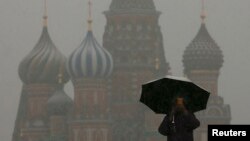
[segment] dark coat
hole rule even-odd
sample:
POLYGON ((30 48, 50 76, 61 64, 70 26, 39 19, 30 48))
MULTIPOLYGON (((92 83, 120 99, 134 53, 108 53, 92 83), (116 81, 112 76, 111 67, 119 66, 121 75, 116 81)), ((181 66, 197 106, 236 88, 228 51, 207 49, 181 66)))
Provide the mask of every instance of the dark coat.
POLYGON ((163 134, 161 135, 167 136, 167 140, 170 141, 193 141, 193 130, 200 126, 200 123, 193 113, 186 113, 188 114, 175 115, 175 132, 173 129, 173 124, 169 117, 167 116, 166 116, 161 124, 158 129, 159 133, 163 134))

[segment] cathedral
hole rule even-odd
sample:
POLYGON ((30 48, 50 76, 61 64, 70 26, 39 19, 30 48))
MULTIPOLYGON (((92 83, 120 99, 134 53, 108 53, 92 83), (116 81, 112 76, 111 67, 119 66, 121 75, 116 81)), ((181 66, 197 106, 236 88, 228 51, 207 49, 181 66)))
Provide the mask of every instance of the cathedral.
MULTIPOLYGON (((103 12, 107 21, 103 38, 103 43, 101 44, 96 40, 92 26, 91 7, 91 1, 89 1, 89 7, 88 30, 85 37, 78 47, 67 58, 56 46, 50 38, 47 21, 48 17, 45 11, 43 19, 43 29, 40 38, 35 46, 20 63, 18 70, 19 76, 23 83, 18 110, 13 133, 12 141, 166 141, 166 138, 158 133, 158 127, 162 120, 162 115, 157 115, 149 109, 139 102, 141 85, 146 82, 171 74, 171 69, 164 53, 163 38, 159 22, 161 12, 157 11, 155 6, 153 0, 112 0, 111 4, 108 10, 103 12), (72 82, 74 90, 74 98, 72 99, 64 92, 64 85, 72 82)), ((186 48, 183 55, 184 75, 191 80, 205 88, 212 93, 206 110, 197 113, 197 116, 201 122, 201 126, 195 130, 195 141, 207 141, 207 124, 230 124, 231 117, 230 106, 224 103, 222 98, 218 93, 218 81, 220 69, 223 65, 223 54, 219 47, 210 35, 206 27, 205 20, 204 0, 201 18, 201 26, 196 36, 186 48)))

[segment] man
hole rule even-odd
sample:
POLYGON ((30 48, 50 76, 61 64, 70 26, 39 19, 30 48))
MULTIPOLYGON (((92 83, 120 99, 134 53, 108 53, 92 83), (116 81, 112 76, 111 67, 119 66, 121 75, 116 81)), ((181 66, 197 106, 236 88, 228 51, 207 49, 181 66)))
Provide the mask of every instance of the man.
POLYGON ((178 97, 176 100, 172 109, 172 112, 168 115, 166 115, 163 121, 159 127, 158 130, 162 135, 167 136, 167 140, 170 141, 193 141, 193 130, 200 126, 200 122, 199 121, 195 116, 194 114, 188 111, 185 105, 184 99, 182 97, 178 97))

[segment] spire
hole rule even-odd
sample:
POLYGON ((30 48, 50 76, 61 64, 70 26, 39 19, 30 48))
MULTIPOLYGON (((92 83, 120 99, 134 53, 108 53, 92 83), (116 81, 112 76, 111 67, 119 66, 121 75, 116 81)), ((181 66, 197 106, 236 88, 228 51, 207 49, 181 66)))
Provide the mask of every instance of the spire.
POLYGON ((205 9, 205 0, 202 0, 202 10, 201 15, 202 23, 205 23, 206 14, 205 9))
POLYGON ((44 0, 44 12, 43 21, 44 27, 47 27, 48 23, 48 16, 47 12, 48 14, 47 9, 47 0, 44 0))
POLYGON ((205 9, 205 0, 202 0, 202 8, 201 15, 202 23, 205 23, 206 14, 205 9))
POLYGON ((155 60, 155 69, 158 70, 159 70, 160 65, 160 61, 158 57, 156 57, 155 60))
POLYGON ((61 73, 59 74, 58 75, 58 83, 61 84, 63 83, 63 74, 61 73))
POLYGON ((58 78, 58 83, 59 85, 63 84, 63 79, 64 75, 63 77, 64 71, 64 64, 62 64, 59 71, 58 78))
POLYGON ((90 0, 88 2, 88 11, 89 9, 88 14, 89 12, 88 19, 88 30, 91 31, 92 31, 92 1, 90 0))
POLYGON ((160 54, 159 45, 157 41, 155 44, 156 50, 155 63, 155 69, 158 70, 159 70, 160 66, 160 62, 159 55, 160 54))

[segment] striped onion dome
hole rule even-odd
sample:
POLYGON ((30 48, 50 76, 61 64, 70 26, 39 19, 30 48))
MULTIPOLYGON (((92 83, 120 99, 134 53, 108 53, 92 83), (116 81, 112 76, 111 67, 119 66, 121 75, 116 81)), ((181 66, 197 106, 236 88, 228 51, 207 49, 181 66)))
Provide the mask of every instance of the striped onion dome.
POLYGON ((205 23, 202 23, 202 24, 198 33, 191 43, 188 46, 184 52, 183 59, 184 69, 185 67, 184 73, 187 73, 193 70, 219 70, 222 66, 224 61, 223 59, 223 55, 221 50, 214 40, 212 38, 206 28, 205 23))
POLYGON ((73 79, 81 78, 86 77, 107 77, 112 73, 113 67, 113 62, 111 54, 97 42, 93 34, 92 30, 89 30, 85 38, 78 48, 71 54, 68 60, 67 68, 69 73, 73 79))
POLYGON ((57 89, 55 93, 51 96, 47 102, 48 106, 48 113, 51 115, 65 115, 69 112, 73 105, 73 100, 67 95, 63 89, 63 87, 61 84, 57 89))
POLYGON ((69 76, 66 71, 63 71, 67 68, 66 67, 64 68, 67 59, 66 58, 56 47, 52 41, 49 35, 48 31, 47 26, 44 26, 43 29, 42 33, 38 42, 31 52, 22 60, 19 66, 19 75, 22 81, 27 84, 34 83, 49 83, 49 84, 53 83, 57 83, 58 77, 58 75, 60 71, 64 72, 63 77, 64 75, 64 83, 65 83, 69 80, 69 76))

